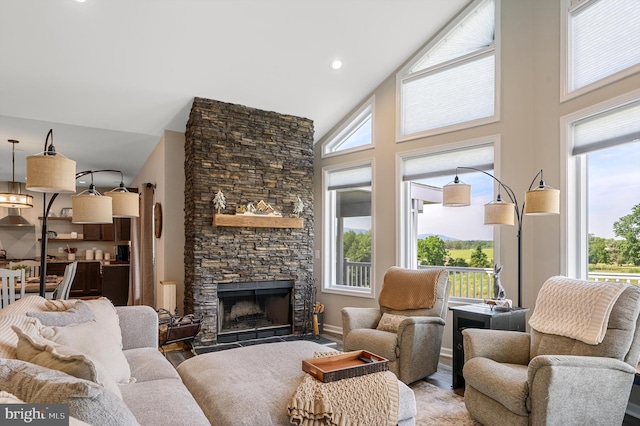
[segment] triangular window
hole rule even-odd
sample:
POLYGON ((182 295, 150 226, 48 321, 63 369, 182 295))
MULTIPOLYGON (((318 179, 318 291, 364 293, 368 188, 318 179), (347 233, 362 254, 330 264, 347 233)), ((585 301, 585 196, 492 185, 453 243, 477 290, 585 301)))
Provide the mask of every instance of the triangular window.
POLYGON ((366 103, 354 114, 350 118, 345 124, 330 136, 323 146, 323 156, 339 153, 350 152, 362 149, 373 147, 373 98, 366 103))
POLYGON ((495 0, 476 0, 449 26, 445 29, 406 67, 398 75, 400 98, 400 128, 399 140, 408 136, 421 135, 439 129, 439 133, 459 126, 463 123, 484 124, 487 120, 495 121, 497 92, 496 83, 496 54, 495 50, 496 14, 495 0))

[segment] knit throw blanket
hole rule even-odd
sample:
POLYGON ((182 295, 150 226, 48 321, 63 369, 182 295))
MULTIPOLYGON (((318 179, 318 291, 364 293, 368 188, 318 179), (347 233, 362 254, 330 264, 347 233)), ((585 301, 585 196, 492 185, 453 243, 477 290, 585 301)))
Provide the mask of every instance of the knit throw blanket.
POLYGON ((544 284, 538 295, 534 311, 529 321, 529 325, 538 332, 563 336, 575 339, 591 345, 596 345, 602 342, 605 336, 611 311, 618 298, 628 285, 623 283, 599 282, 593 282, 568 278, 560 276, 550 277, 544 284))
POLYGON ((391 371, 386 371, 324 383, 307 374, 290 399, 287 409, 292 424, 304 426, 355 426, 359 425, 376 426, 392 426, 397 424, 398 420, 399 391, 397 378, 391 371))
POLYGON ((380 305, 391 309, 398 310, 432 308, 435 304, 437 292, 438 282, 442 274, 447 274, 446 270, 442 269, 424 269, 414 270, 406 269, 394 266, 388 269, 385 274, 383 281, 383 286, 378 299, 380 305))

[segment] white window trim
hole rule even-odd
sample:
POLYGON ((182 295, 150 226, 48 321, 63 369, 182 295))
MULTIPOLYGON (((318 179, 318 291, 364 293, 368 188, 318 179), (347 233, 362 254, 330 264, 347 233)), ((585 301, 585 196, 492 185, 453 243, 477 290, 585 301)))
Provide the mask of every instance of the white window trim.
POLYGON ((563 0, 560 2, 561 14, 561 46, 560 75, 561 79, 560 84, 560 102, 565 102, 620 80, 634 74, 640 72, 640 63, 625 69, 599 80, 575 90, 569 92, 569 75, 571 71, 569 64, 569 53, 570 49, 569 30, 569 20, 570 16, 569 11, 577 7, 583 7, 600 0, 586 0, 578 6, 572 6, 575 0, 563 0))
MULTIPOLYGON (((410 261, 407 257, 408 252, 409 234, 412 230, 409 225, 410 213, 407 209, 408 205, 406 198, 409 195, 402 189, 404 188, 402 176, 402 164, 405 158, 433 154, 444 151, 469 148, 479 145, 483 145, 489 143, 493 143, 494 151, 494 176, 500 180, 500 170, 501 156, 500 158, 501 137, 498 133, 486 136, 452 143, 439 145, 427 148, 423 148, 396 153, 396 203, 399 207, 396 222, 397 235, 400 237, 396 239, 396 264, 405 267, 409 267, 410 261)), ((493 232, 494 248, 494 263, 501 264, 500 254, 501 252, 501 226, 494 226, 493 232)), ((479 299, 473 298, 469 298, 449 297, 450 303, 477 303, 479 299)), ((451 176, 452 180, 456 176, 451 176)))
POLYGON ((321 293, 344 295, 374 299, 376 292, 375 265, 375 241, 376 237, 375 226, 375 170, 375 158, 368 158, 362 160, 323 167, 322 172, 322 200, 323 222, 322 251, 321 293), (333 247, 335 242, 332 227, 327 225, 327 218, 332 217, 331 206, 327 190, 328 174, 333 171, 361 166, 371 166, 371 208, 371 288, 367 289, 349 287, 337 285, 331 282, 332 278, 332 270, 334 259, 333 247))
POLYGON ((322 144, 321 149, 321 158, 326 158, 375 148, 375 95, 368 99, 353 113, 348 117, 340 127, 330 134, 322 144), (337 141, 338 139, 342 140, 346 139, 359 129, 368 115, 371 115, 371 143, 343 150, 332 152, 325 152, 327 146, 337 141))
POLYGON ((640 100, 640 88, 619 96, 590 106, 560 118, 561 195, 560 222, 561 230, 561 255, 560 263, 561 274, 576 278, 584 279, 588 278, 588 246, 587 223, 587 210, 586 165, 583 156, 573 156, 572 124, 579 120, 608 111, 634 101, 640 100))
POLYGON ((452 125, 424 131, 407 135, 402 135, 401 129, 402 111, 401 92, 403 81, 411 78, 420 73, 420 71, 410 77, 407 75, 413 66, 430 50, 442 39, 443 35, 448 33, 470 14, 483 0, 474 0, 472 4, 468 6, 452 21, 445 27, 423 48, 396 74, 396 143, 399 143, 431 136, 475 127, 500 121, 501 99, 501 0, 495 0, 495 32, 493 50, 495 61, 495 91, 494 89, 495 97, 494 103, 495 107, 495 112, 493 116, 469 121, 452 125))

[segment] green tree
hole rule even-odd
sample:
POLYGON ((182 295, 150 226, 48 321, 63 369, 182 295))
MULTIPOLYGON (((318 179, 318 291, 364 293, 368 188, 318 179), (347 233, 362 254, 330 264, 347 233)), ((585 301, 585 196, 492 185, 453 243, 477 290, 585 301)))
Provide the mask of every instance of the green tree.
POLYGON ((445 246, 445 242, 437 236, 430 236, 425 239, 418 240, 418 259, 422 265, 444 265, 445 259, 448 255, 448 252, 445 246))
POLYGON ((471 255, 470 264, 471 267, 482 268, 486 268, 491 267, 491 263, 488 258, 487 254, 483 252, 481 244, 479 244, 471 255))
POLYGON ((608 247, 608 241, 603 238, 594 236, 593 234, 589 234, 589 263, 592 264, 608 264, 611 262, 611 258, 610 253, 608 247))
POLYGON ((344 257, 353 262, 371 262, 371 232, 363 233, 357 233, 353 231, 346 231, 343 236, 344 257))
POLYGON ((640 266, 640 204, 638 204, 633 207, 631 213, 618 219, 613 226, 615 235, 624 238, 624 241, 619 241, 617 245, 619 256, 624 263, 631 263, 635 266, 640 266))
POLYGON ((458 267, 468 267, 469 265, 464 258, 450 258, 447 263, 447 266, 458 267))

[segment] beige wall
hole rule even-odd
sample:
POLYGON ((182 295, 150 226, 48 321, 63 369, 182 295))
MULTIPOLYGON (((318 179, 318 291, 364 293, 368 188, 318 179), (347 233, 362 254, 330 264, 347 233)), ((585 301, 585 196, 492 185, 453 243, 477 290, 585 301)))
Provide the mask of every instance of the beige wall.
MULTIPOLYGON (((635 75, 572 100, 560 103, 560 3, 556 0, 502 0, 501 5, 501 118, 499 122, 473 128, 395 144, 396 98, 394 73, 375 90, 375 149, 322 160, 320 153, 321 140, 316 145, 316 173, 315 194, 316 228, 314 248, 322 253, 323 218, 321 177, 323 167, 368 158, 374 158, 374 281, 380 283, 385 270, 398 262, 397 243, 399 208, 389 208, 397 203, 399 183, 396 178, 396 154, 420 148, 429 147, 496 134, 501 136, 499 156, 501 179, 515 190, 515 194, 524 194, 536 172, 543 168, 546 183, 560 189, 564 197, 567 188, 561 187, 560 164, 560 117, 593 104, 640 87, 640 75, 635 75)), ((561 216, 525 217, 523 228, 523 306, 533 308, 536 296, 542 284, 548 277, 565 272, 561 270, 561 216)), ((501 232, 501 263, 505 266, 502 280, 508 295, 516 299, 517 261, 517 248, 515 228, 505 226, 501 232)), ((325 329, 336 331, 341 330, 340 308, 347 306, 377 306, 376 300, 318 292, 317 299, 327 306, 325 316, 325 329)), ((443 345, 445 354, 451 352, 451 317, 450 315, 443 345)), ((316 258, 314 266, 315 275, 320 284, 322 267, 320 260, 316 258)), ((377 283, 376 296, 380 289, 377 283)))
POLYGON ((156 202, 162 204, 163 218, 163 230, 160 238, 154 238, 155 250, 155 270, 156 302, 160 291, 160 281, 172 280, 177 282, 177 306, 182 312, 184 287, 184 269, 183 265, 184 247, 184 134, 171 131, 165 131, 164 135, 132 183, 133 187, 141 187, 146 183, 152 183, 156 185, 154 198, 156 202))

